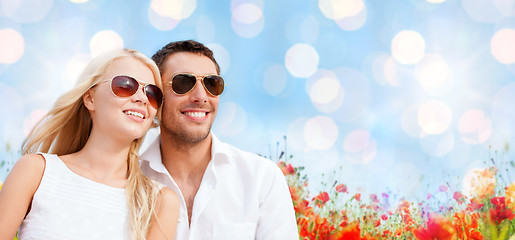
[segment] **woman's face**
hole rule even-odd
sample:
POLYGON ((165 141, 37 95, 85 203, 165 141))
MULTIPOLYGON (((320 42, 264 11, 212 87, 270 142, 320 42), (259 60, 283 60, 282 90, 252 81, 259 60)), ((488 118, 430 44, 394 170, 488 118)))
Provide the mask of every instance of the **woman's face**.
POLYGON ((84 99, 86 107, 90 110, 93 123, 93 127, 91 135, 96 134, 101 134, 109 138, 120 138, 121 141, 131 141, 137 138, 144 136, 152 123, 157 111, 149 102, 143 90, 143 85, 148 84, 155 84, 154 75, 150 68, 138 60, 131 57, 124 57, 114 61, 105 73, 101 76, 100 81, 95 87, 90 90, 91 95, 86 94, 84 99), (129 76, 139 81, 140 85, 138 91, 130 97, 121 97, 117 96, 112 92, 111 87, 112 81, 105 82, 105 80, 111 80, 117 76, 129 76))

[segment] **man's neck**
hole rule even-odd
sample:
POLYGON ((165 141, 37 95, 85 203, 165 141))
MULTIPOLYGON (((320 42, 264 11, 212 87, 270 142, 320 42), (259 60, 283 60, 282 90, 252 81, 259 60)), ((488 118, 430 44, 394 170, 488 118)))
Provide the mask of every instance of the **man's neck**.
POLYGON ((165 136, 161 136, 161 149, 162 161, 164 165, 175 180, 198 180, 200 175, 200 181, 211 158, 212 135, 210 134, 205 139, 197 143, 186 143, 183 141, 165 136))

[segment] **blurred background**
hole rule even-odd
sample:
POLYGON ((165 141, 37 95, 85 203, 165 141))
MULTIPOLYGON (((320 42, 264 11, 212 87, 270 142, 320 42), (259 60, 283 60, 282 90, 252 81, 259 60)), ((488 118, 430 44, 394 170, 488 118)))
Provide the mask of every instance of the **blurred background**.
MULTIPOLYGON (((50 108, 58 96, 72 87, 78 75, 91 58, 108 49, 124 47, 137 49, 149 56, 170 41, 192 39, 202 42, 213 50, 227 83, 226 90, 221 96, 219 112, 212 131, 221 139, 247 151, 265 156, 276 161, 285 149, 290 164, 303 167, 313 194, 331 188, 335 182, 347 184, 350 192, 379 193, 385 192, 400 198, 423 198, 443 185, 467 193, 468 185, 463 181, 473 169, 496 165, 504 174, 503 181, 510 182, 515 179, 511 148, 515 133, 515 0, 400 0, 394 1, 328 0, 274 1, 250 0, 215 1, 203 0, 164 0, 142 1, 100 0, 0 0, 0 114, 0 181, 4 180, 13 164, 19 157, 20 144, 31 128, 50 108)), ((148 140, 156 135, 156 131, 150 131, 148 140)))

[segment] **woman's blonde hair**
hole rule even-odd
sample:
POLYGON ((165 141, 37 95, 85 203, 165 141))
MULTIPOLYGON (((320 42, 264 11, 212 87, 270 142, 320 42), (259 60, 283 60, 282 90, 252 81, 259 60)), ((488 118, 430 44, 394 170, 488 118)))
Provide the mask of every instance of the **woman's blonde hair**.
MULTIPOLYGON (((92 126, 92 120, 88 109, 84 106, 83 95, 100 81, 102 76, 116 59, 128 57, 138 60, 150 68, 153 74, 157 86, 162 89, 161 79, 159 69, 152 60, 136 50, 128 49, 117 49, 105 53, 93 59, 81 74, 75 87, 58 98, 53 107, 33 129, 22 143, 22 154, 32 154, 38 152, 46 152, 61 155, 75 153, 82 149, 88 140, 92 126)), ((125 188, 128 202, 130 231, 135 239, 145 239, 151 223, 156 219, 154 211, 158 189, 153 182, 142 174, 139 167, 139 158, 138 151, 143 141, 143 137, 132 141, 127 159, 128 167, 128 177, 125 188)))

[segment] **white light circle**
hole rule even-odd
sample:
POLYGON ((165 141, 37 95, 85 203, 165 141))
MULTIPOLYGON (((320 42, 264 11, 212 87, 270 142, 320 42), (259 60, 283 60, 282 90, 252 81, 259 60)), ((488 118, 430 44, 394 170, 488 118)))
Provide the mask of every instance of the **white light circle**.
POLYGON ((515 0, 493 0, 495 6, 498 12, 499 11, 503 16, 508 17, 514 17, 515 15, 515 0))
POLYGON ((340 28, 347 31, 354 31, 359 29, 366 23, 367 17, 367 9, 368 8, 364 7, 360 10, 360 12, 355 15, 351 16, 344 17, 340 19, 335 20, 335 21, 340 28))
POLYGON ((449 77, 450 73, 449 67, 444 58, 437 54, 432 53, 430 54, 426 54, 422 60, 417 64, 415 69, 416 77, 419 82, 424 89, 431 89, 438 88, 445 84, 449 77))
POLYGON ((425 41, 423 37, 417 32, 408 30, 405 30, 398 33, 392 40, 391 49, 393 57, 399 62, 403 64, 414 64, 418 62, 423 58, 425 51, 425 41))
POLYGON ((159 16, 171 18, 179 21, 188 18, 195 10, 197 5, 196 0, 153 0, 150 5, 151 10, 158 14, 159 16))
POLYGON ((148 9, 148 17, 150 22, 153 27, 161 31, 168 31, 174 29, 178 25, 181 20, 179 20, 169 17, 160 15, 153 10, 151 5, 148 9))
POLYGON ((93 58, 106 51, 123 48, 124 45, 123 40, 116 32, 109 30, 103 30, 105 31, 100 31, 95 34, 90 41, 90 49, 91 55, 93 58))
POLYGON ((311 101, 316 108, 320 111, 325 113, 329 113, 334 112, 342 106, 344 98, 345 92, 341 85, 340 81, 334 72, 325 69, 321 69, 307 79, 306 84, 306 91, 311 101))
POLYGON ((419 125, 424 132, 428 134, 440 134, 447 130, 451 124, 452 118, 452 112, 448 105, 442 101, 438 100, 430 100, 420 106, 417 117, 419 125))
POLYGON ((25 45, 23 36, 14 29, 0 29, 0 63, 7 64, 11 64, 16 62, 23 56, 24 50, 25 45))
POLYGON ((27 136, 37 123, 43 118, 46 113, 47 115, 47 111, 42 109, 38 109, 31 112, 29 117, 24 120, 23 128, 24 136, 27 136))
POLYGON ((242 4, 241 4, 232 10, 232 18, 236 21, 245 24, 251 24, 256 22, 261 18, 263 17, 263 13, 261 8, 254 4, 246 3, 242 4))
POLYGON ((308 91, 309 96, 312 101, 316 103, 323 104, 328 103, 336 99, 339 93, 341 88, 337 78, 328 77, 324 77, 319 79, 314 83, 308 91))
POLYGON ((495 59, 501 63, 506 64, 510 64, 515 63, 515 29, 502 29, 497 32, 493 35, 491 42, 491 52, 495 59))
POLYGON ((471 144, 477 144, 486 142, 489 138, 492 132, 492 125, 491 120, 487 117, 483 111, 476 109, 471 109, 464 113, 460 118, 458 126, 458 129, 464 142, 471 144))
POLYGON ((217 120, 215 123, 216 128, 219 134, 225 136, 236 136, 241 133, 242 133, 245 128, 247 124, 247 115, 245 111, 239 104, 232 102, 226 102, 220 105, 217 115, 217 120))
POLYGON ((78 54, 72 57, 71 59, 66 66, 66 75, 65 82, 63 82, 64 88, 67 89, 71 89, 76 83, 80 75, 85 68, 89 63, 91 60, 91 56, 88 54, 83 53, 85 54, 78 54))
MULTIPOLYGON (((6 9, 8 13, 0 13, 0 17, 1 15, 8 16, 13 20, 19 23, 33 23, 38 22, 44 19, 48 14, 54 5, 54 0, 20 0, 22 1, 14 0, 8 0, 16 3, 8 3, 6 9)), ((0 1, 0 12, 3 12, 4 8, 4 3, 0 1)))
POLYGON ((305 44, 296 44, 287 50, 285 58, 285 66, 289 73, 295 77, 301 78, 305 78, 309 77, 315 73, 318 67, 319 61, 319 56, 317 52, 311 45, 305 44))
POLYGON ((473 19, 478 22, 487 23, 494 23, 499 21, 504 17, 497 9, 494 3, 490 0, 461 0, 462 7, 463 7, 468 15, 473 19))
POLYGON ((376 141, 367 130, 358 129, 353 131, 346 136, 343 143, 343 148, 345 152, 345 159, 351 163, 360 164, 366 164, 370 162, 375 156, 377 151, 377 145, 376 141))
POLYGON ((347 17, 351 17, 356 15, 362 11, 365 7, 364 1, 360 0, 319 0, 319 7, 321 11, 326 17, 330 19, 337 20, 347 17))
POLYGON ((331 118, 324 116, 316 116, 316 117, 309 119, 306 123, 304 127, 304 138, 310 147, 314 149, 321 150, 327 150, 333 146, 338 136, 338 127, 331 118))
POLYGON ((212 50, 214 56, 216 56, 216 60, 220 67, 220 71, 222 75, 230 68, 231 64, 231 60, 229 52, 226 48, 219 44, 206 44, 207 47, 212 50))

